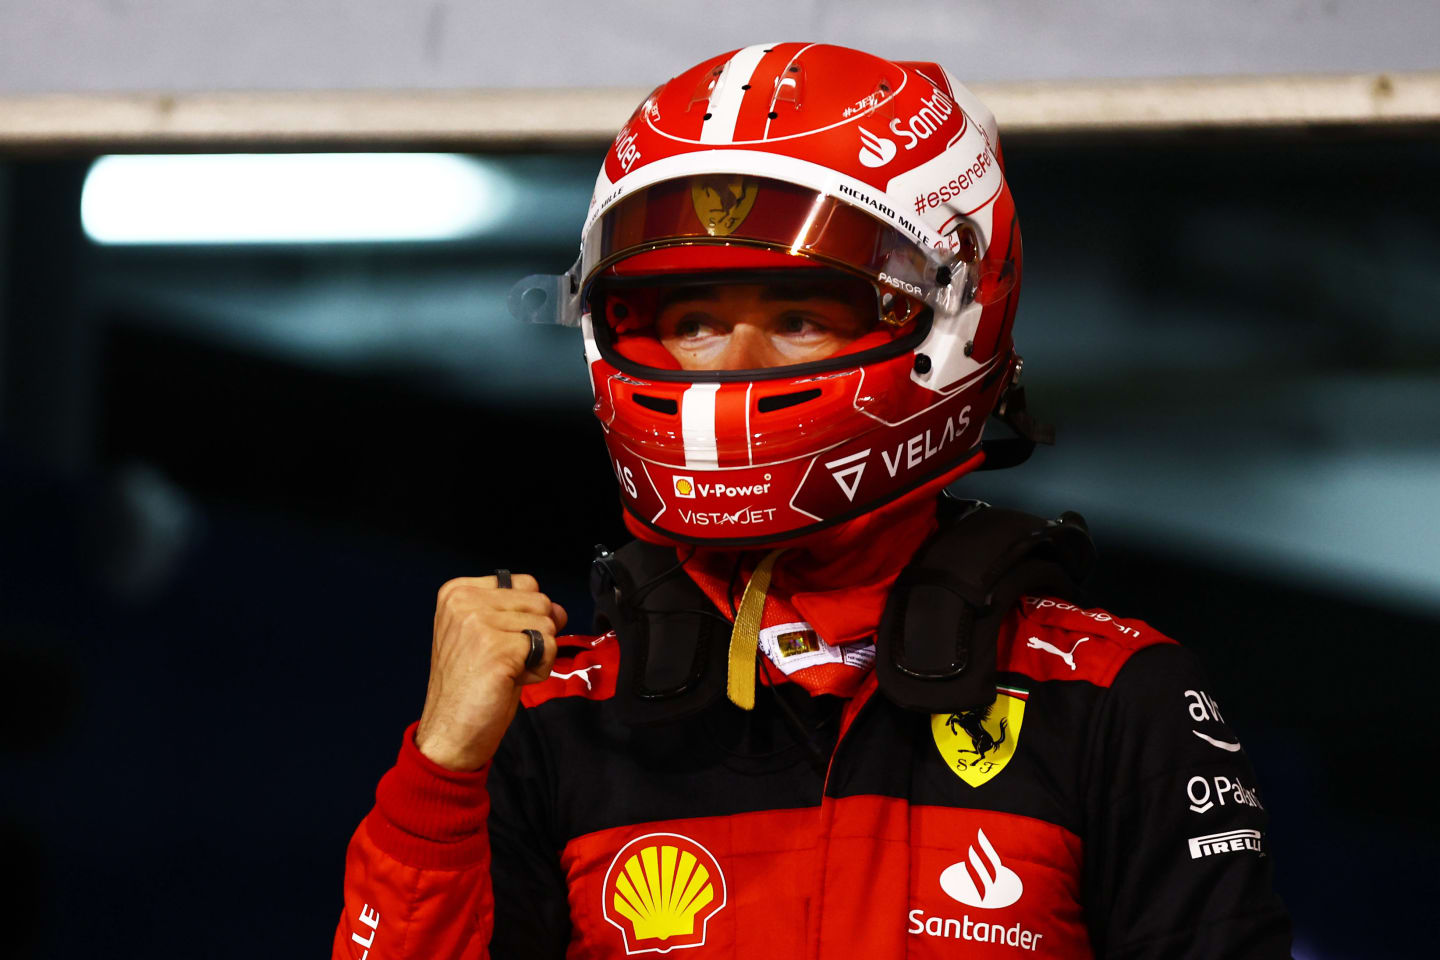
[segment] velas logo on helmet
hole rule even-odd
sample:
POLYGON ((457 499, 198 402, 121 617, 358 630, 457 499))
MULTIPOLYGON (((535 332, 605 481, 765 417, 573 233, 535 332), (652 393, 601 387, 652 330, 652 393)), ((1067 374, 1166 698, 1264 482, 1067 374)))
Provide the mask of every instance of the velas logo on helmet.
POLYGON ((833 478, 845 494, 847 500, 853 501, 856 491, 863 476, 867 459, 872 451, 867 448, 856 453, 825 463, 825 467, 830 471, 833 478))
POLYGON ((726 905, 725 878, 716 858, 703 846, 689 837, 668 833, 652 833, 628 842, 613 858, 604 880, 602 909, 606 920, 622 932, 627 955, 650 952, 665 953, 678 948, 704 945, 709 920, 726 905))
POLYGON ((862 144, 858 156, 859 161, 867 167, 874 168, 882 167, 893 160, 897 151, 895 143, 889 139, 880 137, 867 130, 862 126, 858 128, 862 144))

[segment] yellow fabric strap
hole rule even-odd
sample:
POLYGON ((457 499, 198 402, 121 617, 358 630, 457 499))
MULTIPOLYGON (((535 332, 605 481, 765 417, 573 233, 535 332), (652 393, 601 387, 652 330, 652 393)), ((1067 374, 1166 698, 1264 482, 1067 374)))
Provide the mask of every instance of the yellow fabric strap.
POLYGON ((772 551, 760 561, 746 586, 735 618, 730 644, 727 683, 727 696, 735 704, 746 711, 754 709, 756 684, 756 661, 760 628, 766 595, 770 584, 772 569, 779 555, 784 552, 783 548, 772 551))

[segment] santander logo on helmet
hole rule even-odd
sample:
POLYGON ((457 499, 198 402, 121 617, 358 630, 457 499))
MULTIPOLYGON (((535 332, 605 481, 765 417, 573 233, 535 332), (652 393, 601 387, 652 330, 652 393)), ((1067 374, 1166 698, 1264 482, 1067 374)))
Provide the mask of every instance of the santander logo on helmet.
POLYGON ((905 150, 912 150, 923 140, 927 140, 942 128, 954 109, 954 104, 938 89, 933 89, 930 97, 921 99, 921 105, 914 114, 908 117, 903 124, 899 118, 892 119, 889 125, 891 132, 905 140, 905 150))
POLYGON ((858 128, 862 144, 858 157, 861 163, 866 167, 875 168, 888 164, 896 156, 896 147, 893 141, 879 137, 861 126, 858 128))
POLYGON ((827 43, 760 43, 711 57, 658 86, 637 108, 613 144, 597 180, 577 266, 553 289, 569 291, 567 321, 580 324, 600 422, 630 520, 675 540, 716 545, 756 545, 781 542, 871 511, 925 484, 947 480, 981 463, 981 432, 1018 366, 1010 333, 1019 292, 1020 236, 992 113, 938 64, 891 60, 827 43), (810 365, 715 373, 680 369, 663 354, 627 352, 622 341, 650 321, 641 300, 625 315, 593 312, 652 274, 667 257, 703 274, 822 266, 859 276, 874 286, 879 304, 908 304, 879 345, 810 365))

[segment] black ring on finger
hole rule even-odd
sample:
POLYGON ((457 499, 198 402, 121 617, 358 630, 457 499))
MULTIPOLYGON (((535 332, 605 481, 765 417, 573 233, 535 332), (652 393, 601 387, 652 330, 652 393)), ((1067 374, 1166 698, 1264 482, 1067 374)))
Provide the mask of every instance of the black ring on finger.
POLYGON ((510 571, 508 569, 500 568, 495 570, 495 575, 497 579, 497 587, 501 589, 508 589, 512 588, 512 580, 510 571))
POLYGON ((541 632, 532 628, 527 628, 522 631, 530 641, 530 649, 524 664, 527 670, 533 670, 539 666, 543 659, 545 648, 545 640, 541 632))

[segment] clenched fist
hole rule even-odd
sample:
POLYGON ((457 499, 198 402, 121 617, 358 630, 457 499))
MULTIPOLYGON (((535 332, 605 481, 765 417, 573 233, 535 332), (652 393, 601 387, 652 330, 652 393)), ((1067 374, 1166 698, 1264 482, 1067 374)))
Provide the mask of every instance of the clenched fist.
POLYGON ((454 579, 441 586, 437 598, 427 698, 416 734, 416 745, 427 758, 451 770, 476 770, 489 761, 516 712, 522 686, 546 679, 556 654, 555 638, 569 618, 563 608, 541 592, 534 577, 515 573, 510 589, 499 588, 495 576, 454 579), (524 666, 532 646, 525 629, 539 630, 546 643, 542 662, 531 671, 524 666))

